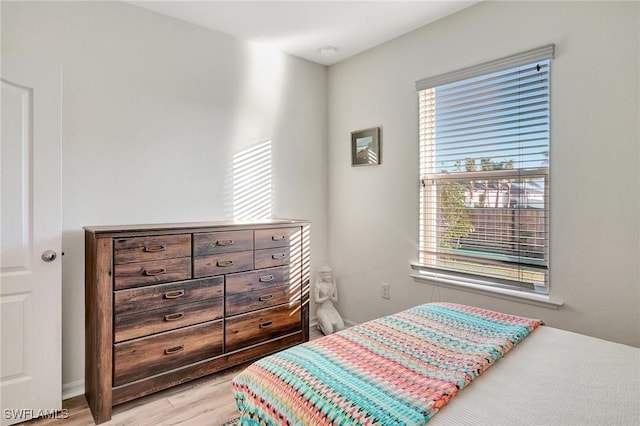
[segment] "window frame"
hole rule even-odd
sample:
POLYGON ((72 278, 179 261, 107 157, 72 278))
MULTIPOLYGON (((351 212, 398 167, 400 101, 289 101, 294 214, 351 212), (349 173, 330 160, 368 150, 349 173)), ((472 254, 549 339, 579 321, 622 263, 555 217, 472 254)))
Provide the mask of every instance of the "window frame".
MULTIPOLYGON (((469 287, 502 292, 509 291, 536 293, 533 297, 548 295, 550 263, 549 252, 549 167, 522 168, 510 170, 488 170, 468 172, 458 172, 447 175, 443 173, 435 173, 435 135, 426 133, 422 122, 424 118, 421 107, 419 111, 420 129, 420 191, 419 214, 419 261, 412 263, 411 267, 419 273, 413 277, 433 281, 438 281, 449 284, 457 284, 469 287), (501 279, 484 275, 455 271, 437 266, 433 260, 438 252, 436 223, 437 219, 436 205, 427 206, 425 199, 429 197, 433 200, 437 198, 435 183, 447 180, 464 180, 465 178, 500 179, 515 177, 522 178, 524 175, 534 175, 543 179, 544 183, 544 228, 544 280, 543 285, 524 284, 522 281, 501 279), (433 256, 430 262, 427 258, 426 252, 433 256), (432 151, 432 155, 426 155, 425 150, 432 151), (427 162, 422 160, 428 158, 427 162)), ((548 59, 550 64, 555 55, 555 46, 552 44, 514 55, 449 73, 417 81, 416 90, 419 94, 429 89, 475 77, 479 77, 548 59)), ((425 119, 435 121, 435 116, 425 119)), ((550 110, 550 96, 547 102, 550 110)), ((549 85, 549 96, 552 89, 549 85)))

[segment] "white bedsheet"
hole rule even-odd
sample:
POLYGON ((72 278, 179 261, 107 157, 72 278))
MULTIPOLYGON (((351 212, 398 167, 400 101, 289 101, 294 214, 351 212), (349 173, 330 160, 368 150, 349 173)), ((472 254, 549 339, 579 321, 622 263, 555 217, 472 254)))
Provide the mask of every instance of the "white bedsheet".
POLYGON ((548 327, 542 325, 502 359, 453 399, 429 421, 428 426, 476 425, 640 425, 640 349, 548 327))

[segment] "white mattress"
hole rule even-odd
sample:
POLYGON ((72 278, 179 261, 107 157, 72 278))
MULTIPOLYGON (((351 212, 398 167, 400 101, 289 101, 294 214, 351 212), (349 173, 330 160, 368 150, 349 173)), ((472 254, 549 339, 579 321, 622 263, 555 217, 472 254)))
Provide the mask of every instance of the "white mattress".
POLYGON ((428 426, 462 425, 640 425, 640 349, 548 327, 542 325, 502 359, 474 381, 454 398, 428 422, 428 426))

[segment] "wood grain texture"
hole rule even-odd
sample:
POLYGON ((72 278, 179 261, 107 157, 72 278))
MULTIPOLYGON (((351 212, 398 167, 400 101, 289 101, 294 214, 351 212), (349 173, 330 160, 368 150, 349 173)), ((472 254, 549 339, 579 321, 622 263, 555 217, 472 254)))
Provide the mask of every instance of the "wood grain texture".
POLYGON ((253 250, 254 246, 254 237, 253 230, 243 230, 241 231, 227 231, 204 233, 199 233, 193 234, 193 241, 194 245, 193 252, 193 256, 201 256, 214 254, 253 250))
POLYGON ((225 351, 232 351, 240 348, 272 339, 283 335, 301 330, 301 314, 299 301, 294 303, 262 310, 225 319, 225 351))
POLYGON ((116 290, 152 284, 164 283, 165 282, 186 280, 191 278, 191 257, 166 259, 145 262, 114 265, 115 272, 114 287, 116 290))
MULTIPOLYGON (((196 426, 203 425, 218 426, 230 420, 239 416, 232 392, 231 381, 242 369, 246 368, 246 363, 217 374, 212 375, 185 383, 166 390, 131 401, 114 407, 112 419, 102 425, 107 426, 131 426, 186 425, 196 426)), ((58 418, 39 418, 20 424, 26 426, 92 426, 96 424, 93 420, 90 409, 83 395, 63 401, 62 407, 64 412, 58 414, 58 418)))
POLYGON ((167 332, 114 345, 114 385, 116 386, 178 367, 190 363, 213 357, 222 353, 223 334, 222 321, 216 321, 167 332))
POLYGON ((96 226, 86 226, 82 228, 87 232, 106 237, 111 237, 118 238, 135 236, 156 235, 163 235, 181 233, 193 233, 214 232, 231 230, 262 229, 270 229, 292 227, 306 226, 311 222, 295 219, 270 219, 261 221, 254 223, 249 223, 245 221, 220 221, 165 223, 143 224, 116 225, 96 226))
POLYGON ((87 252, 85 271, 85 301, 86 305, 85 318, 85 336, 87 348, 85 359, 85 389, 87 400, 92 410, 97 424, 109 420, 111 416, 112 395, 111 391, 112 381, 111 373, 112 359, 112 259, 111 255, 113 248, 111 238, 97 238, 86 232, 85 241, 87 252))
POLYGON ((210 374, 308 340, 308 318, 309 236, 307 222, 284 221, 216 225, 180 224, 86 228, 87 313, 86 366, 87 399, 98 423, 110 419, 113 406, 210 374), (262 249, 253 250, 256 232, 262 249), (215 322, 216 328, 200 328, 215 322), (262 269, 255 270, 255 258, 262 269), (225 348, 225 329, 229 337, 225 348))
POLYGON ((220 275, 243 271, 247 271, 253 269, 254 265, 253 258, 253 251, 245 251, 241 252, 224 253, 198 257, 195 257, 193 261, 194 265, 194 277, 197 278, 209 276, 220 275))
POLYGON ((300 227, 292 227, 290 228, 280 228, 256 230, 255 233, 255 249, 263 249, 289 246, 292 240, 292 236, 295 240, 295 236, 300 233, 300 227))
POLYGON ((113 403, 118 404, 199 378, 204 375, 210 374, 245 362, 257 359, 303 342, 303 333, 300 331, 266 342, 259 345, 250 346, 241 350, 229 352, 217 357, 192 364, 154 376, 142 379, 113 389, 113 403))
POLYGON ((258 290, 229 295, 225 299, 225 311, 227 316, 231 316, 240 314, 286 303, 299 302, 300 298, 300 286, 294 287, 288 284, 277 286, 272 286, 258 290))
POLYGON ((284 247, 280 247, 268 249, 255 250, 255 268, 258 269, 275 267, 289 264, 291 257, 290 255, 291 247, 288 246, 284 247))
POLYGON ((222 318, 224 314, 224 298, 219 297, 217 298, 200 300, 192 303, 171 306, 156 310, 139 312, 126 315, 116 315, 114 321, 114 342, 119 342, 179 328, 222 318))
MULTIPOLYGON (((102 424, 106 426, 141 425, 155 426, 160 424, 183 425, 207 425, 218 426, 239 415, 232 392, 231 380, 246 367, 248 363, 243 363, 220 372, 203 377, 115 406, 113 412, 112 420, 102 424)), ((63 401, 62 406, 66 416, 59 415, 59 418, 41 418, 28 421, 21 425, 28 426, 95 426, 86 398, 82 395, 63 401)), ((315 328, 308 331, 313 339, 323 337, 315 328)))
POLYGON ((282 267, 232 274, 226 276, 226 294, 228 295, 250 291, 259 290, 277 286, 285 285, 289 283, 289 267, 282 267))
POLYGON ((191 236, 188 234, 181 234, 177 235, 153 236, 144 237, 122 238, 114 239, 114 264, 132 263, 191 256, 191 236))
POLYGON ((116 291, 114 294, 114 309, 115 315, 121 315, 167 308, 170 307, 194 302, 205 299, 209 299, 224 296, 224 277, 219 276, 202 279, 190 280, 177 282, 116 291))

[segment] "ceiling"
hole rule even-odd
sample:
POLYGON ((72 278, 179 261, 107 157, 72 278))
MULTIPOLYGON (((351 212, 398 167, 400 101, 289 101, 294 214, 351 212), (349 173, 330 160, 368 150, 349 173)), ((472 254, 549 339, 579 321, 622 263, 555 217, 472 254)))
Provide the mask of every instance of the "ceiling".
POLYGON ((325 65, 331 65, 474 4, 480 0, 408 1, 221 1, 214 0, 202 1, 140 1, 128 1, 138 6, 249 41, 269 44, 289 54, 325 65), (336 47, 334 52, 323 52, 323 47, 336 47))

